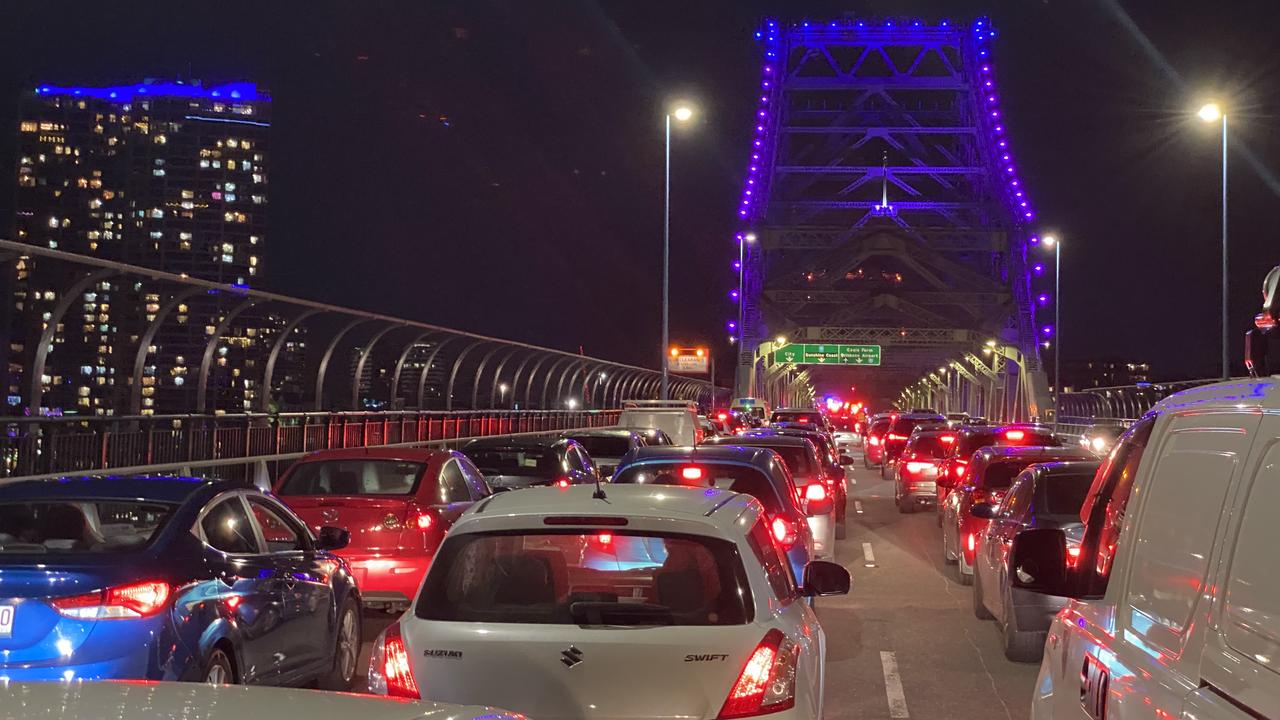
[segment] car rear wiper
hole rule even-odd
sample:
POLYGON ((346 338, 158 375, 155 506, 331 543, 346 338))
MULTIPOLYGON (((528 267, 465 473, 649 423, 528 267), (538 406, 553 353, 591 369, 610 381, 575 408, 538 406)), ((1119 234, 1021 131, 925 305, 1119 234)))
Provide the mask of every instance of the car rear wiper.
POLYGON ((9 543, 4 545, 0 545, 0 553, 27 554, 44 554, 48 552, 48 548, 42 544, 38 543, 9 543))
POLYGON ((575 623, 581 625, 671 625, 674 621, 672 611, 664 605, 645 603, 631 603, 588 601, 579 601, 571 604, 570 613, 575 623))

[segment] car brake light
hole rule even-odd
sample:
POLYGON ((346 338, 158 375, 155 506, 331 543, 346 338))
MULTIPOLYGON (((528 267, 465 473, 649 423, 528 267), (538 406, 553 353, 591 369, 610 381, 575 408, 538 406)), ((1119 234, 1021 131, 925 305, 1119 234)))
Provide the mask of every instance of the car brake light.
POLYGON ((868 441, 869 445, 874 446, 878 446, 880 443, 880 439, 876 436, 869 436, 868 441))
POLYGON ((784 547, 789 547, 795 544, 798 538, 794 527, 788 520, 779 517, 772 520, 771 527, 775 540, 784 547))
POLYGON ((1078 546, 1069 546, 1067 549, 1067 555, 1066 559, 1068 568, 1075 568, 1081 555, 1082 549, 1078 546))
POLYGON ((686 480, 700 480, 703 476, 703 470, 698 467, 685 467, 681 469, 681 477, 686 480))
POLYGON ((953 468, 955 477, 958 479, 962 477, 965 471, 967 465, 967 461, 961 460, 956 460, 953 468))
POLYGON ((556 480, 555 483, 556 487, 563 489, 569 487, 571 483, 568 477, 563 477, 556 480))
POLYGON ((905 440, 908 438, 905 436, 899 435, 891 433, 886 437, 890 440, 905 440))
POLYGON ((799 650, 798 645, 784 636, 781 631, 774 629, 768 632, 747 661, 720 711, 718 718, 722 720, 762 715, 792 708, 795 703, 795 681, 799 650))
POLYGON ((729 416, 728 415, 727 413, 717 413, 717 419, 723 421, 727 420, 729 416))
POLYGON ((613 537, 611 533, 600 533, 595 536, 596 541, 601 545, 606 546, 611 545, 613 537))
POLYGON ((973 553, 975 551, 976 541, 974 532, 967 534, 967 549, 969 553, 973 553))
POLYGON ((144 581, 79 595, 53 599, 49 603, 61 616, 78 619, 125 619, 151 616, 156 614, 166 607, 172 589, 168 583, 155 581, 144 581))
POLYGON ((807 485, 805 489, 805 499, 814 502, 824 501, 827 497, 827 488, 822 482, 818 482, 807 485))
POLYGON ((939 441, 944 444, 953 444, 956 440, 956 436, 952 435, 943 435, 939 437, 939 441))
POLYGON ((933 467, 932 463, 917 461, 910 461, 905 464, 906 471, 911 474, 920 474, 928 469, 933 467))
POLYGON ((1010 430, 1005 433, 1006 439, 1014 441, 1020 441, 1024 439, 1027 433, 1021 430, 1010 430))
POLYGON ((399 622, 394 622, 386 628, 375 644, 370 662, 368 686, 371 692, 388 696, 412 699, 421 699, 419 688, 414 677, 407 649, 402 636, 399 622))
POLYGON ((421 508, 413 508, 409 515, 409 519, 407 523, 408 527, 424 532, 431 530, 436 525, 437 519, 429 510, 421 508))
POLYGON ((804 424, 809 422, 809 418, 805 417, 800 417, 797 422, 804 424))

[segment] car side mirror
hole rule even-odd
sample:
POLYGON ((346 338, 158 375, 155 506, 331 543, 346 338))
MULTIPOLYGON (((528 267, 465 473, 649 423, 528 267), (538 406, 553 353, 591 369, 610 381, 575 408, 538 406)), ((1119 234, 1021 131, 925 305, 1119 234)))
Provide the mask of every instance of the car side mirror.
POLYGON ((332 526, 324 526, 319 529, 316 545, 316 548, 320 550, 329 551, 341 550, 349 545, 350 541, 350 531, 344 528, 332 526))
POLYGON ((840 465, 845 466, 851 465, 855 462, 853 458, 846 454, 841 454, 838 461, 840 465))
POLYGON ((1009 578, 1013 587, 1043 594, 1065 597, 1072 597, 1069 585, 1066 538, 1062 529, 1040 528, 1021 531, 1014 536, 1010 549, 1009 578))
POLYGON ((970 514, 974 517, 982 519, 991 520, 995 518, 997 514, 997 506, 990 503, 977 503, 970 508, 970 514))
POLYGON ((801 594, 807 597, 842 595, 848 594, 851 587, 851 576, 847 569, 840 565, 829 561, 815 560, 806 565, 804 573, 804 581, 801 589, 801 594))

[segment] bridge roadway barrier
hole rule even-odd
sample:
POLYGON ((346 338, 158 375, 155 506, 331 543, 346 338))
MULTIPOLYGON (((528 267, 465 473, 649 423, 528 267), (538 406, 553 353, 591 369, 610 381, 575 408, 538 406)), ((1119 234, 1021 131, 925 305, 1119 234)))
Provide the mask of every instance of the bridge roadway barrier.
POLYGON ((370 447, 455 447, 472 438, 506 435, 512 436, 611 426, 617 423, 620 410, 540 411, 495 410, 487 411, 459 411, 323 412, 202 416, 151 416, 104 418, 17 418, 6 422, 6 437, 0 437, 0 481, 110 472, 114 474, 180 473, 261 480, 266 472, 273 476, 293 461, 317 450, 370 447))

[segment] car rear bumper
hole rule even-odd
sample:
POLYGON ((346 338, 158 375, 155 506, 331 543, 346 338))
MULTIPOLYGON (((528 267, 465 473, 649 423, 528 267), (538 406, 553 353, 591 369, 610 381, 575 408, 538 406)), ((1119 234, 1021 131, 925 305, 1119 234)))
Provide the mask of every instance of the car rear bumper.
POLYGON ((937 501, 937 496, 936 483, 933 481, 903 481, 902 486, 901 494, 903 498, 919 503, 932 504, 937 501))
POLYGON ((414 597, 434 555, 410 555, 386 557, 356 556, 344 555, 359 589, 365 604, 390 603, 408 603, 414 597))

